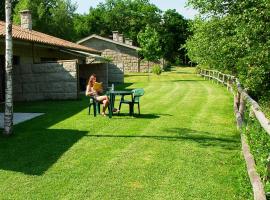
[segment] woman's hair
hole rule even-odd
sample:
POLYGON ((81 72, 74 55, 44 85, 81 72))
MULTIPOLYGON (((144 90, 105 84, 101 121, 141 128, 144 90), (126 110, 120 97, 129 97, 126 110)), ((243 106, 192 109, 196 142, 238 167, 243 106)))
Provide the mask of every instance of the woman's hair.
POLYGON ((93 81, 95 77, 96 79, 96 74, 93 74, 89 77, 88 84, 90 87, 93 87, 93 81))

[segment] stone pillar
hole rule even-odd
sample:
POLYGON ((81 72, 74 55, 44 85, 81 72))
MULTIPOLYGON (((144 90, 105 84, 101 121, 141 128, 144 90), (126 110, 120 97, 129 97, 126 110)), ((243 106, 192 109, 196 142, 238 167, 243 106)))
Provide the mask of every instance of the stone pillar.
POLYGON ((24 11, 20 11, 21 23, 21 27, 28 30, 32 30, 32 18, 31 11, 29 10, 22 10, 24 11))
POLYGON ((124 39, 123 34, 119 34, 118 41, 122 43, 124 42, 124 39))
POLYGON ((119 33, 120 32, 116 31, 111 32, 113 33, 113 40, 118 42, 119 40, 119 33))
POLYGON ((130 38, 129 40, 129 38, 125 38, 125 44, 129 45, 130 38))

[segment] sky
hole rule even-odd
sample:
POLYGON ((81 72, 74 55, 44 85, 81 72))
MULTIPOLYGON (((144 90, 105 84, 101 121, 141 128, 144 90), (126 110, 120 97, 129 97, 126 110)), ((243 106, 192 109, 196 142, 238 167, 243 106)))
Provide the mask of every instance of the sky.
MULTIPOLYGON (((197 12, 196 10, 189 8, 186 7, 186 4, 187 0, 150 0, 150 2, 154 4, 162 10, 164 11, 168 9, 175 9, 182 15, 186 18, 189 19, 193 19, 195 15, 197 12)), ((106 0, 70 0, 74 3, 77 2, 78 7, 77 12, 81 14, 86 13, 87 13, 90 7, 90 6, 95 7, 101 2, 103 2, 106 0)))

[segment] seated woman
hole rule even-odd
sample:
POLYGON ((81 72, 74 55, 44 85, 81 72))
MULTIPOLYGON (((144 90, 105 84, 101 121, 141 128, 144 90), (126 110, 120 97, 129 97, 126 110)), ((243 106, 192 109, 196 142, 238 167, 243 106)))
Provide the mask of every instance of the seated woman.
MULTIPOLYGON (((101 114, 104 116, 106 116, 105 112, 108 107, 109 103, 109 99, 106 95, 100 96, 99 93, 100 95, 103 91, 101 90, 97 91, 94 89, 94 85, 96 81, 96 75, 94 74, 92 74, 89 79, 86 90, 86 96, 91 96, 99 102, 102 102, 103 106, 103 109, 101 114)), ((113 112, 117 112, 119 110, 114 108, 113 111, 113 112)))

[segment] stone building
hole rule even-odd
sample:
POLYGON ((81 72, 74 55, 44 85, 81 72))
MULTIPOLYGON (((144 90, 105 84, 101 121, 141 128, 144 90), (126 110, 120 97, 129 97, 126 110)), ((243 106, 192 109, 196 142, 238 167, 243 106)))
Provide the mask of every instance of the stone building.
MULTIPOLYGON (((100 56, 101 52, 90 48, 42 33, 32 30, 32 25, 31 14, 29 10, 21 12, 21 26, 13 25, 12 29, 13 45, 13 77, 14 97, 15 101, 26 101, 50 99, 74 99, 78 98, 80 90, 85 88, 86 82, 90 74, 95 73, 97 74, 99 80, 103 82, 105 87, 107 87, 108 81, 108 63, 100 56)), ((4 97, 5 69, 4 65, 5 45, 5 22, 0 21, 0 101, 4 101, 4 97)))
MULTIPOLYGON (((123 74, 126 72, 148 72, 148 62, 141 59, 138 53, 139 47, 134 46, 132 41, 128 38, 124 38, 123 34, 119 34, 118 31, 113 31, 113 39, 102 37, 94 34, 81 40, 76 43, 102 52, 102 56, 112 60, 112 65, 115 67, 109 67, 109 72, 110 76, 109 78, 109 82, 119 82, 119 81, 123 82, 123 74)), ((153 64, 157 63, 150 63, 150 68, 153 64)))

